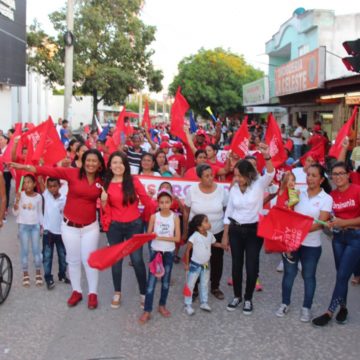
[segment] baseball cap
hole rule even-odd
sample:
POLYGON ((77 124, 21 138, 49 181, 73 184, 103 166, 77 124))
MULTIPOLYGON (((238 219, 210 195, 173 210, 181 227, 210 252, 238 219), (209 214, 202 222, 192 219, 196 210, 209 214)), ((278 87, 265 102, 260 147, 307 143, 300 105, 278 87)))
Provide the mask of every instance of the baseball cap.
POLYGON ((167 189, 163 189, 159 191, 157 195, 157 199, 161 198, 160 197, 165 195, 171 197, 169 198, 173 198, 173 194, 168 190, 167 189))
POLYGON ((172 147, 174 147, 178 149, 182 149, 183 148, 182 143, 178 142, 174 143, 173 142, 172 147))
POLYGON ((200 129, 196 131, 196 135, 201 135, 206 136, 206 131, 205 131, 201 129, 200 129))
POLYGON ((160 144, 160 149, 169 148, 171 147, 169 143, 165 141, 160 144))

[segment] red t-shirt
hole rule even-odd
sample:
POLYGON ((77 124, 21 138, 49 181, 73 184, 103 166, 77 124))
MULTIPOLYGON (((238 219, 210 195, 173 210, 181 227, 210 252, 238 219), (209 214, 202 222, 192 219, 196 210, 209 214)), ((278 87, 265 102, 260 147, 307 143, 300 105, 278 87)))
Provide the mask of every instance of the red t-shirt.
POLYGON ((90 185, 86 176, 81 179, 79 177, 80 169, 76 168, 51 167, 47 166, 35 166, 37 174, 66 180, 68 183, 68 191, 67 198, 64 210, 64 216, 71 221, 78 224, 88 224, 93 223, 96 219, 96 208, 97 200, 100 196, 102 191, 101 187, 102 183, 101 179, 97 179, 90 185))
MULTIPOLYGON (((187 170, 184 175, 184 178, 188 180, 194 180, 199 181, 199 178, 196 173, 196 166, 187 170)), ((219 167, 212 165, 210 165, 213 171, 213 173, 215 177, 218 176, 218 172, 220 169, 219 167)))
POLYGON ((356 171, 354 171, 350 173, 350 179, 353 184, 360 185, 360 173, 356 171))
POLYGON ((150 208, 152 205, 152 199, 148 196, 144 187, 140 181, 137 177, 133 177, 133 180, 135 191, 137 198, 134 203, 123 206, 122 202, 123 200, 123 196, 122 183, 110 183, 110 184, 107 190, 108 196, 108 203, 110 207, 111 211, 111 219, 115 221, 122 222, 129 222, 133 221, 137 219, 141 216, 139 209, 139 199, 145 207, 149 206, 150 208))
POLYGON ((207 160, 206 163, 211 166, 215 166, 219 168, 223 168, 225 165, 224 163, 217 160, 216 160, 215 164, 214 162, 209 162, 211 161, 207 160))
POLYGON ((179 174, 181 174, 182 169, 186 169, 186 163, 187 161, 185 156, 181 154, 173 154, 168 158, 168 162, 171 167, 179 174))
POLYGON ((320 134, 313 134, 308 140, 307 145, 311 148, 318 144, 319 142, 323 143, 324 149, 325 149, 328 142, 328 141, 325 136, 324 136, 320 134))
POLYGON ((338 190, 333 190, 330 195, 332 196, 333 200, 333 209, 335 216, 341 219, 352 219, 360 216, 360 185, 350 184, 347 190, 341 192, 338 190))
POLYGON ((280 207, 288 209, 288 205, 289 197, 288 191, 287 189, 283 189, 285 190, 281 193, 283 194, 278 193, 277 198, 276 205, 280 207))

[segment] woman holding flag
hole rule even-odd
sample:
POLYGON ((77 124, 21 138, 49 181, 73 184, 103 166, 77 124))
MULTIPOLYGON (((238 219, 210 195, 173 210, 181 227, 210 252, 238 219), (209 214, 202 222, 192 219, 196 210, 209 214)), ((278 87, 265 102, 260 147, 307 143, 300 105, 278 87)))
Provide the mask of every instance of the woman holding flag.
POLYGON ((81 262, 85 269, 89 289, 88 302, 88 309, 95 309, 98 304, 97 296, 98 278, 98 270, 91 268, 87 261, 90 254, 97 249, 99 238, 99 226, 96 216, 96 203, 101 194, 102 184, 102 179, 105 169, 105 163, 99 151, 95 149, 90 149, 84 153, 81 168, 63 168, 61 167, 37 166, 14 163, 10 164, 13 168, 42 175, 67 180, 69 191, 68 189, 67 199, 64 210, 64 217, 61 228, 61 234, 66 250, 66 258, 69 269, 69 275, 73 291, 71 296, 67 302, 69 307, 75 306, 82 300, 81 277, 81 262))
MULTIPOLYGON (((105 178, 104 188, 101 197, 102 208, 111 220, 110 226, 107 232, 107 238, 110 245, 119 244, 130 238, 135 234, 143 233, 143 225, 140 212, 138 206, 140 200, 143 205, 152 207, 153 203, 151 199, 147 194, 145 189, 138 178, 131 175, 130 164, 125 154, 121 152, 113 152, 109 158, 107 172, 105 178)), ((142 308, 144 305, 146 290, 146 270, 143 258, 142 247, 130 254, 131 261, 134 268, 140 292, 140 301, 142 308)), ((114 295, 110 306, 115 309, 120 307, 121 297, 122 273, 122 259, 112 266, 112 274, 114 289, 114 295)))
MULTIPOLYGON (((316 273, 317 265, 321 255, 322 249, 321 245, 322 227, 319 223, 314 223, 311 228, 309 233, 306 237, 298 250, 292 253, 291 261, 283 257, 284 271, 282 283, 282 303, 276 313, 277 317, 283 317, 289 312, 290 301, 293 284, 298 272, 298 262, 301 261, 302 267, 302 275, 304 282, 304 298, 300 317, 300 321, 308 323, 311 319, 311 308, 316 286, 316 273)), ((294 210, 299 213, 306 215, 323 222, 329 220, 332 206, 332 198, 327 194, 331 192, 331 187, 325 174, 325 170, 320 164, 313 164, 308 167, 306 180, 307 188, 300 193, 299 202, 295 206, 294 210)))

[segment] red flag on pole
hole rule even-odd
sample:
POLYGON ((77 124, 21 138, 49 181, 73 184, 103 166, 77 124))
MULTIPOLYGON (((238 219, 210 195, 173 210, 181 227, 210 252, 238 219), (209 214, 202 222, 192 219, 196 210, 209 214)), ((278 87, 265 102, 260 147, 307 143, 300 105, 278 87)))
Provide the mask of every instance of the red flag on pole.
POLYGON ((170 133, 178 137, 185 143, 187 143, 187 139, 184 130, 184 120, 186 112, 188 111, 190 107, 186 99, 181 93, 181 87, 179 86, 176 93, 174 102, 171 109, 171 118, 170 133))
POLYGON ((328 155, 337 159, 338 158, 341 151, 343 142, 346 136, 348 136, 355 120, 357 114, 358 108, 356 105, 351 116, 344 125, 343 125, 338 134, 335 141, 335 144, 331 146, 330 150, 328 155))
POLYGON ((325 150, 323 142, 319 142, 314 146, 307 152, 302 156, 299 159, 302 165, 304 166, 306 158, 310 156, 314 159, 314 161, 320 163, 318 164, 324 165, 325 163, 325 150))
POLYGON ((245 116, 245 117, 242 122, 241 125, 235 134, 233 138, 230 146, 230 150, 234 152, 240 156, 240 158, 244 158, 248 153, 249 149, 249 141, 250 135, 248 129, 248 116, 245 116))
POLYGON ((149 112, 149 107, 147 99, 145 102, 145 106, 144 113, 141 126, 144 128, 147 126, 148 131, 151 127, 151 122, 149 112))
POLYGON ((26 163, 36 163, 42 158, 45 165, 52 165, 65 158, 66 156, 66 151, 59 137, 51 118, 48 119, 48 120, 42 123, 31 130, 27 132, 22 135, 21 140, 24 145, 27 145, 28 151, 26 159, 26 163))
POLYGON ((125 142, 124 136, 125 132, 125 117, 126 109, 124 105, 123 108, 121 112, 120 112, 117 120, 115 129, 112 137, 115 145, 117 148, 120 144, 125 142))
POLYGON ((300 246, 309 232, 314 220, 313 218, 275 205, 266 216, 260 216, 257 233, 258 236, 264 238, 264 244, 266 252, 283 252, 296 251, 300 246))
POLYGON ((129 239, 119 244, 103 248, 95 251, 90 254, 88 261, 89 267, 95 268, 99 270, 103 270, 111 266, 126 256, 137 250, 147 242, 154 239, 156 236, 155 232, 150 234, 136 234, 129 239))
POLYGON ((269 113, 267 121, 267 129, 265 137, 265 142, 269 147, 270 155, 272 158, 273 167, 277 167, 284 163, 287 159, 287 154, 284 147, 281 135, 280 129, 272 113, 269 113))

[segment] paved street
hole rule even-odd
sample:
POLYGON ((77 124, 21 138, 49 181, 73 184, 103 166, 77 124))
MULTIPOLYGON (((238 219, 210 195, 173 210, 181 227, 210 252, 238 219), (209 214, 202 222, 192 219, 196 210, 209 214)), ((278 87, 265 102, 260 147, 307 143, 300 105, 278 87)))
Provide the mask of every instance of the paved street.
MULTIPOLYGON (((99 295, 100 305, 96 311, 88 311, 85 300, 77 308, 69 309, 66 305, 66 300, 70 293, 70 286, 58 283, 53 291, 48 291, 46 287, 36 288, 33 281, 29 289, 21 287, 21 273, 19 263, 19 246, 16 235, 16 226, 12 216, 0 233, 0 250, 11 256, 14 267, 14 278, 12 290, 7 300, 0 308, 0 359, 11 360, 63 360, 116 359, 278 359, 360 359, 360 287, 351 287, 349 294, 350 322, 343 327, 334 323, 324 329, 317 329, 308 324, 300 323, 299 318, 302 296, 302 282, 298 279, 294 288, 292 309, 286 318, 279 319, 273 314, 279 304, 281 275, 274 271, 280 256, 262 254, 261 275, 264 291, 255 295, 253 316, 245 317, 240 310, 230 313, 225 310, 227 302, 210 297, 210 304, 213 309, 211 315, 198 309, 199 303, 195 303, 196 313, 191 319, 182 312, 182 291, 184 273, 181 265, 175 265, 173 275, 174 283, 170 292, 168 306, 172 313, 171 319, 165 319, 155 312, 151 321, 143 327, 136 322, 141 313, 134 271, 125 260, 124 267, 123 300, 121 308, 117 310, 110 309, 112 287, 110 271, 101 272, 99 295)), ((329 242, 326 242, 318 271, 318 285, 313 308, 315 314, 320 314, 328 304, 334 281, 333 261, 329 242)), ((227 298, 231 298, 232 290, 225 282, 230 272, 230 257, 226 255, 222 288, 227 298)), ((101 244, 105 245, 105 236, 101 237, 101 244)))

